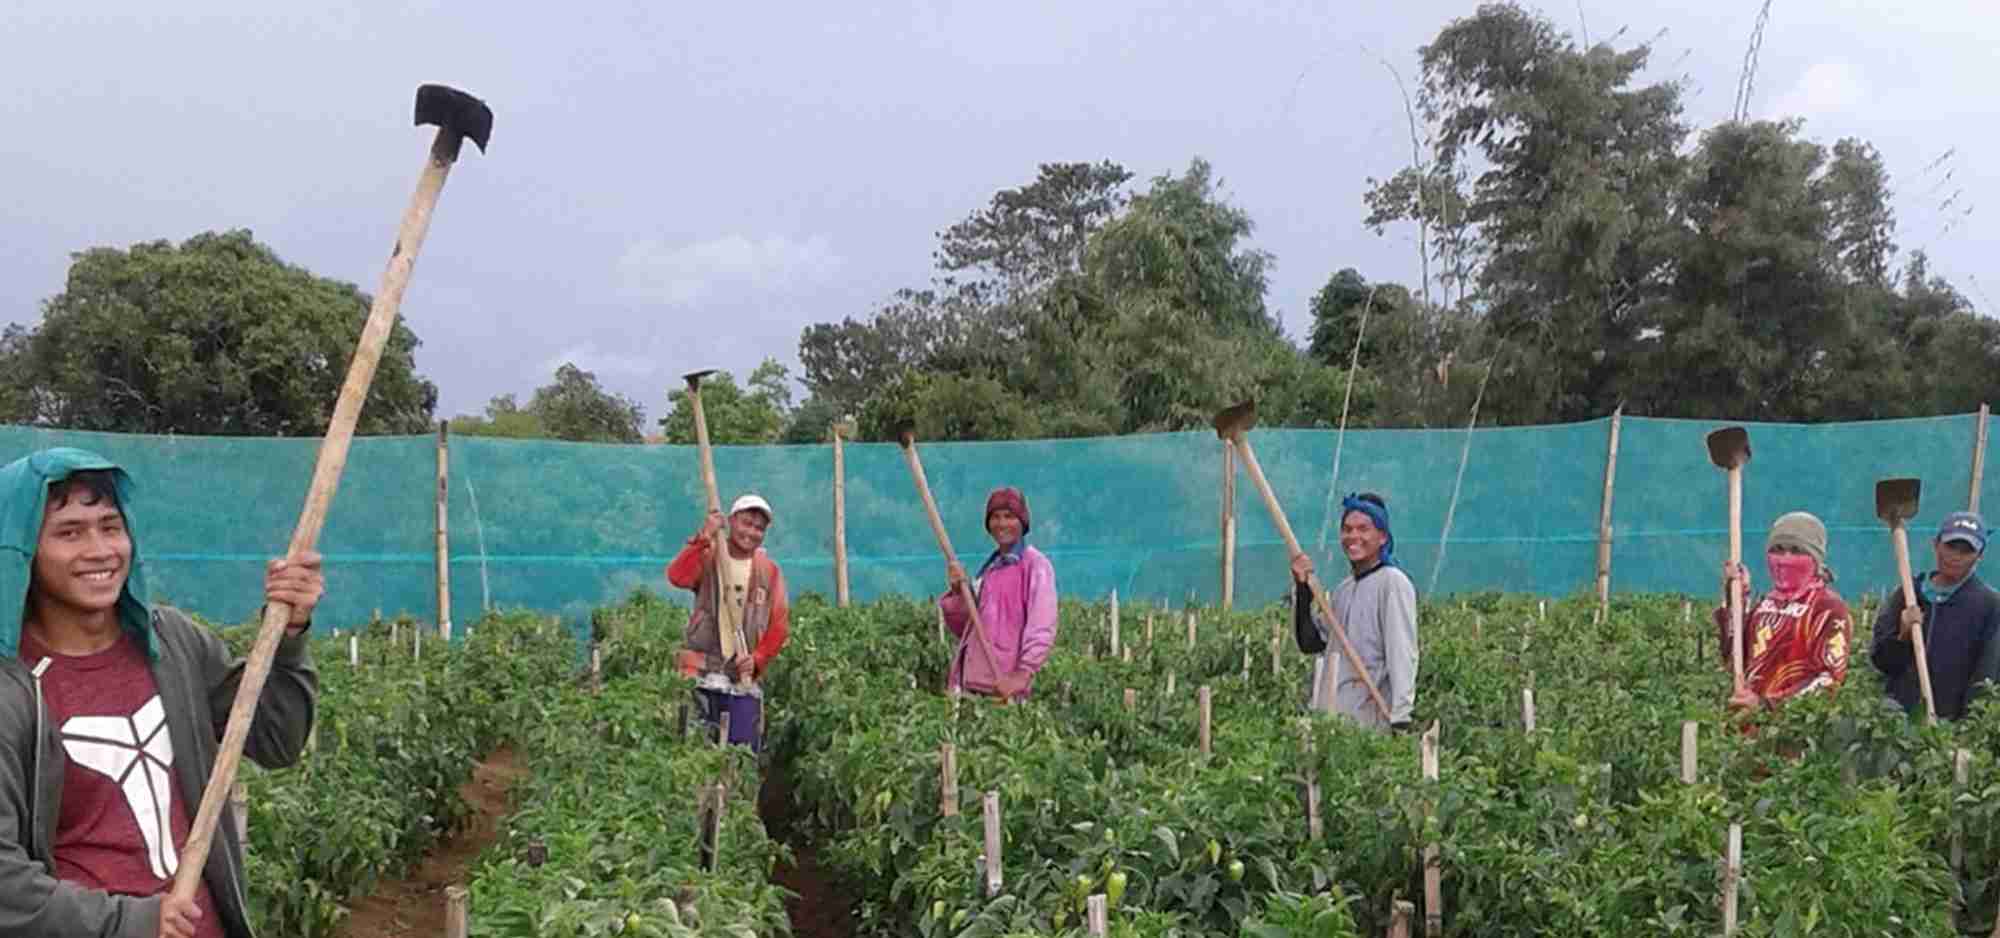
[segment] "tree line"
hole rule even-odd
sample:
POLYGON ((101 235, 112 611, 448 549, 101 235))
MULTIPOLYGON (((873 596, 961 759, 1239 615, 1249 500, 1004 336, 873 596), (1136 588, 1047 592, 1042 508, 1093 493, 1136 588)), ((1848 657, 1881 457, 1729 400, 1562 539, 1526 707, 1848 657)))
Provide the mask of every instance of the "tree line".
MULTIPOLYGON (((704 383, 704 407, 716 442, 742 444, 823 441, 832 422, 851 416, 861 439, 888 440, 903 426, 930 440, 1095 436, 1198 428, 1221 405, 1254 396, 1267 426, 1355 427, 1435 427, 1480 423, 1528 425, 1627 414, 1781 421, 1858 420, 1969 411, 1994 397, 2000 374, 2000 327, 1897 241, 1889 174, 1877 149, 1863 140, 1811 141, 1795 119, 1691 126, 1680 80, 1647 81, 1651 45, 1579 44, 1545 18, 1512 3, 1491 3, 1449 23, 1422 49, 1409 107, 1411 164, 1370 184, 1359 211, 1375 232, 1413 235, 1417 277, 1402 283, 1334 263, 1299 335, 1289 334, 1265 301, 1272 256, 1250 246, 1253 219, 1222 196, 1216 169, 1203 159, 1143 182, 1115 161, 1049 163, 937 234, 931 282, 898 290, 876 309, 803 328, 796 377, 771 357, 739 383, 727 373, 704 383)), ((291 266, 242 231, 76 254, 64 291, 45 302, 38 326, 9 325, 0 342, 0 421, 148 433, 295 435, 322 433, 369 301, 358 289, 291 266)), ((646 436, 641 407, 568 363, 523 403, 510 393, 450 422, 458 433, 624 442, 646 436)), ((363 415, 362 433, 425 433, 435 420, 437 388, 413 367, 418 338, 399 322, 363 415)), ((670 443, 693 440, 683 391, 652 429, 670 443)))

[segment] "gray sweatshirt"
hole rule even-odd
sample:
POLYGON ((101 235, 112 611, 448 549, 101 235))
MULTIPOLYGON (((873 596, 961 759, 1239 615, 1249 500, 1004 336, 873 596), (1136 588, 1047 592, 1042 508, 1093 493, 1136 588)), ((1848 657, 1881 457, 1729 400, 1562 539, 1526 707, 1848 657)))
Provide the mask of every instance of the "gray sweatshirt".
MULTIPOLYGON (((43 706, 39 677, 17 656, 0 657, 0 938, 156 938, 162 897, 114 895, 56 878, 52 851, 67 757, 43 706)), ((243 660, 232 660, 221 640, 174 609, 154 606, 151 613, 152 670, 165 711, 174 753, 173 773, 192 820, 217 755, 219 741, 243 671, 243 660)), ((314 717, 318 679, 308 653, 308 639, 303 634, 281 640, 246 739, 245 756, 269 769, 293 764, 301 754, 314 717)), ((243 847, 226 815, 218 830, 203 876, 230 938, 250 935, 246 904, 243 847)))
MULTIPOLYGON (((1367 687, 1349 665, 1339 643, 1315 609, 1309 616, 1319 638, 1308 707, 1314 711, 1343 713, 1365 726, 1379 728, 1411 720, 1419 658, 1415 587, 1401 568, 1384 565, 1343 581, 1329 596, 1334 615, 1343 625, 1352 646, 1390 710, 1390 719, 1384 720, 1368 694, 1367 687)), ((1310 603, 1309 593, 1302 587, 1298 592, 1301 601, 1310 603)))

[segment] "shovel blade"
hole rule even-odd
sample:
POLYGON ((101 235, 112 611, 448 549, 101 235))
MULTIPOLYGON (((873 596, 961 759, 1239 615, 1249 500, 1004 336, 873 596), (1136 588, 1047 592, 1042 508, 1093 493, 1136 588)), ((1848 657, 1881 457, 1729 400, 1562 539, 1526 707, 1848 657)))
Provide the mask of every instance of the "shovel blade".
POLYGON ((1726 470, 1739 468, 1750 460, 1751 452, 1746 428, 1738 426, 1719 429, 1709 433, 1706 439, 1708 451, 1712 462, 1719 468, 1726 470))
POLYGON ((1915 477, 1878 480, 1875 492, 1876 512, 1879 518, 1892 526, 1908 521, 1918 513, 1920 501, 1921 481, 1915 477))
POLYGON ((1212 423, 1220 439, 1231 440, 1246 432, 1255 425, 1257 416, 1254 398, 1221 410, 1213 419, 1212 423))

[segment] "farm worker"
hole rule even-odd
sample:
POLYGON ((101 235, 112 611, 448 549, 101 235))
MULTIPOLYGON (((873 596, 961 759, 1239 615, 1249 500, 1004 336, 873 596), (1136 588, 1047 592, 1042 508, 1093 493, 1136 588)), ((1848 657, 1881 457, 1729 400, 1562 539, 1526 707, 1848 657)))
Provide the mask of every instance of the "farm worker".
POLYGON ((1825 526, 1814 514, 1791 511, 1775 520, 1767 536, 1765 564, 1773 585, 1762 598, 1749 605, 1749 575, 1746 567, 1723 562, 1724 603, 1713 612, 1723 665, 1732 666, 1731 625, 1727 597, 1732 575, 1741 579, 1745 593, 1743 641, 1744 689, 1729 700, 1731 709, 1744 712, 1774 707, 1792 697, 1822 689, 1835 692, 1845 680, 1852 646, 1852 622, 1847 606, 1830 584, 1834 575, 1826 563, 1828 537, 1825 526))
MULTIPOLYGON (((174 608, 148 604, 129 477, 118 465, 83 449, 57 448, 37 451, 0 468, 0 646, 0 739, 0 936, 96 936, 244 938, 249 935, 243 850, 232 823, 222 822, 192 900, 168 896, 244 667, 214 634, 174 608)), ((317 680, 306 642, 312 613, 324 590, 320 556, 309 553, 266 564, 263 597, 290 605, 290 627, 279 644, 243 750, 250 760, 274 769, 292 765, 303 751, 315 714, 317 680)))
POLYGON ((1329 626, 1319 619, 1308 582, 1314 570, 1310 557, 1302 552, 1293 557, 1295 634, 1301 651, 1319 656, 1315 662, 1309 709, 1341 713, 1366 726, 1404 731, 1411 720, 1419 658, 1415 587, 1393 556, 1394 541, 1385 500, 1374 492, 1348 495, 1343 501, 1340 542, 1350 566, 1350 575, 1331 593, 1332 610, 1390 711, 1386 721, 1375 705, 1359 675, 1352 674, 1341 648, 1329 648, 1329 626))
POLYGON ((679 660, 682 673, 697 680, 697 698, 704 721, 715 726, 725 711, 730 715, 729 742, 761 752, 762 692, 759 682, 788 638, 789 608, 782 571, 761 547, 773 516, 769 502, 754 492, 738 497, 726 517, 712 512, 667 568, 666 577, 673 586, 697 593, 679 660), (724 554, 719 565, 711 559, 714 536, 727 523, 724 554))
POLYGON ((1906 609, 1900 587, 1894 588, 1874 624, 1871 660, 1884 677, 1890 695, 1911 715, 1924 712, 1915 666, 1911 630, 1921 625, 1937 716, 1948 721, 1963 718, 1987 681, 2000 682, 2000 600, 1974 571, 1990 535, 1978 513, 1958 511, 1945 517, 1933 541, 1936 569, 1915 578, 1918 608, 1906 609))
POLYGON ((949 677, 949 686, 1006 700, 1022 699, 1030 694, 1034 678, 1052 651, 1058 627, 1058 596, 1055 572, 1048 558, 1025 541, 1032 521, 1024 494, 1014 487, 1000 487, 988 494, 984 523, 996 546, 971 582, 984 632, 984 643, 970 626, 971 619, 957 588, 967 580, 964 568, 954 560, 947 564, 948 590, 937 600, 947 626, 958 639, 949 677))

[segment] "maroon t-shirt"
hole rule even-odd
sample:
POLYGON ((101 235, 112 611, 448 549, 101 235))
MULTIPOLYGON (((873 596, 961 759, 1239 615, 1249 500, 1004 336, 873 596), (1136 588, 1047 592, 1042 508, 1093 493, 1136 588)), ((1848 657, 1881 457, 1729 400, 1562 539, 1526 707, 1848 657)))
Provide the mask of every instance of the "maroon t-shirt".
MULTIPOLYGON (((53 849, 58 879, 116 894, 147 896, 170 891, 192 816, 174 779, 172 748, 163 705, 143 650, 126 634, 108 650, 86 656, 57 655, 25 630, 20 640, 20 657, 31 670, 44 656, 51 660, 41 679, 51 725, 59 734, 67 759, 53 849)), ((204 881, 196 898, 203 915, 196 929, 200 938, 224 938, 223 925, 204 881)))

